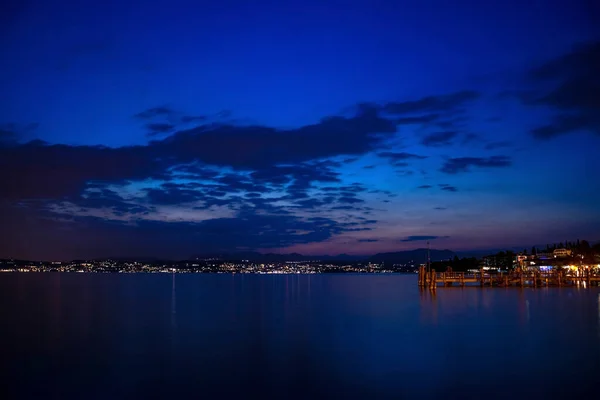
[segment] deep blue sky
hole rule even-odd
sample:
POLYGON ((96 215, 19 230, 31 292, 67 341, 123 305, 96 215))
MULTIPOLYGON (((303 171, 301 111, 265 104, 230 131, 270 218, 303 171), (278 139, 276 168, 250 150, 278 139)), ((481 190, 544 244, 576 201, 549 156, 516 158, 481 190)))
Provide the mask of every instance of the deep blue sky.
POLYGON ((593 1, 281 1, 90 1, 9 0, 0 11, 0 188, 0 213, 3 219, 0 257, 59 258, 133 255, 179 257, 214 251, 257 250, 325 254, 361 254, 421 247, 429 237, 433 247, 463 250, 537 244, 581 238, 598 239, 600 222, 600 79, 600 7, 593 1))

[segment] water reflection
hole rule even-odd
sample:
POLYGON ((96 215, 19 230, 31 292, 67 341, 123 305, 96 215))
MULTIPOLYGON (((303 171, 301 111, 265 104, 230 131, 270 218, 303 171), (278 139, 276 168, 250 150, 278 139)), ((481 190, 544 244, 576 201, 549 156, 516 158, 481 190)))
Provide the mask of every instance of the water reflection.
POLYGON ((21 390, 21 397, 80 398, 82 393, 93 393, 99 398, 169 397, 181 398, 245 396, 260 392, 262 398, 452 398, 485 391, 486 398, 508 398, 515 392, 537 398, 562 395, 577 399, 594 381, 596 368, 600 363, 600 295, 597 289, 562 288, 538 290, 487 288, 442 288, 419 291, 414 276, 295 275, 277 276, 159 274, 86 276, 82 274, 57 274, 58 280, 48 280, 51 275, 11 276, 0 278, 0 289, 10 301, 0 302, 5 328, 0 331, 3 341, 10 344, 1 360, 9 387, 21 390), (579 379, 580 387, 564 388, 565 371, 579 379), (57 337, 58 347, 44 337, 57 337))
POLYGON ((173 331, 176 327, 176 279, 175 281, 176 274, 172 272, 172 279, 171 300, 171 316, 172 314, 171 324, 173 331))

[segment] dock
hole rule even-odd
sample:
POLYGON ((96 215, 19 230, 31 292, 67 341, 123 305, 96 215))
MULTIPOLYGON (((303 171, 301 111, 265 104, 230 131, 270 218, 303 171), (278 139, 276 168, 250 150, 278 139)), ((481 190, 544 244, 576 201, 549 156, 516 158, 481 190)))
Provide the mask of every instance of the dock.
POLYGON ((418 272, 418 287, 434 289, 440 287, 534 287, 532 288, 553 286, 557 287, 584 284, 588 287, 595 285, 600 285, 600 273, 588 268, 577 271, 554 270, 548 271, 525 270, 518 269, 514 271, 506 273, 491 273, 482 269, 477 272, 453 272, 450 269, 444 272, 436 272, 435 269, 428 270, 427 266, 420 266, 418 272))

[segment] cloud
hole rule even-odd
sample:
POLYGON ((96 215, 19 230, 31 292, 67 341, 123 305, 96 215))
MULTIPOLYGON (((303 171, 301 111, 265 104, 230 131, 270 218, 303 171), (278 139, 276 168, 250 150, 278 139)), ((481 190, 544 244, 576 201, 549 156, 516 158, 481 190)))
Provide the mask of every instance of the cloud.
POLYGON ((455 110, 469 102, 475 100, 479 97, 479 93, 472 91, 462 91, 449 94, 434 96, 428 96, 415 101, 393 102, 386 104, 383 109, 386 112, 394 114, 406 114, 426 112, 446 112, 455 110))
POLYGON ((175 186, 170 186, 164 185, 159 188, 151 188, 145 189, 147 199, 150 203, 158 205, 170 205, 195 202, 206 199, 206 197, 203 191, 192 188, 186 188, 185 185, 175 186))
POLYGON ((147 136, 153 136, 170 133, 171 132, 176 128, 175 125, 174 125, 167 123, 150 123, 145 125, 148 130, 147 136))
POLYGON ((537 86, 538 90, 519 97, 523 102, 531 106, 543 106, 554 110, 557 114, 552 123, 535 128, 531 132, 533 136, 539 139, 550 139, 556 136, 579 131, 588 131, 600 136, 600 76, 598 72, 600 68, 600 41, 577 46, 570 52, 547 62, 532 70, 529 75, 531 83, 537 86))
POLYGON ((434 207, 434 210, 447 210, 447 207, 434 207))
POLYGON ((400 125, 421 124, 425 124, 433 122, 439 119, 441 116, 441 114, 427 114, 419 116, 411 117, 404 117, 395 119, 396 124, 400 125))
POLYGON ((479 135, 472 133, 468 133, 466 134, 465 134, 462 141, 462 145, 468 144, 470 143, 477 142, 481 140, 481 138, 479 135))
POLYGON ((180 119, 182 123, 202 122, 206 121, 208 118, 205 116, 182 116, 180 119))
POLYGON ((158 107, 150 108, 139 113, 134 115, 134 118, 142 120, 147 120, 159 117, 169 116, 175 112, 172 109, 166 106, 160 106, 158 107))
POLYGON ((497 149, 502 148, 512 147, 513 143, 509 141, 497 141, 499 142, 494 142, 488 143, 483 147, 487 150, 493 150, 497 149))
POLYGON ((376 110, 364 110, 353 118, 333 117, 326 119, 319 123, 289 130, 279 130, 269 127, 259 126, 207 125, 176 133, 160 142, 152 143, 153 147, 159 148, 163 151, 176 154, 179 158, 188 160, 197 159, 209 164, 248 169, 261 169, 282 163, 293 164, 305 161, 342 155, 361 155, 376 147, 383 140, 373 134, 395 134, 396 128, 392 121, 380 117, 376 110))
POLYGON ((580 131, 588 130, 598 134, 600 134, 600 114, 594 114, 583 113, 571 115, 565 114, 555 117, 552 123, 535 128, 531 130, 531 134, 538 139, 550 139, 560 135, 580 131))
POLYGON ((433 147, 440 146, 447 146, 452 144, 454 139, 458 136, 458 132, 454 131, 443 131, 441 132, 431 133, 426 136, 421 140, 421 144, 425 146, 429 146, 433 147))
POLYGON ((362 243, 368 243, 377 242, 380 240, 378 239, 370 239, 366 238, 368 239, 358 239, 357 242, 362 243))
POLYGON ((411 160, 419 160, 426 159, 428 156, 424 156, 405 152, 381 152, 376 155, 378 156, 390 160, 391 164, 397 167, 405 167, 410 165, 408 161, 411 160))
POLYGON ((380 157, 385 158, 389 158, 395 160, 401 160, 420 159, 424 159, 428 157, 426 156, 418 155, 410 153, 402 152, 382 152, 377 154, 380 157))
POLYGON ((511 166, 512 162, 510 158, 506 156, 493 156, 491 157, 468 157, 450 158, 445 161, 440 171, 449 174, 455 174, 470 171, 473 167, 478 168, 501 168, 511 166))
POLYGON ((423 235, 421 236, 418 235, 414 236, 409 236, 403 239, 401 239, 401 242, 408 242, 421 241, 425 241, 439 239, 447 238, 450 236, 431 236, 423 235))
POLYGON ((422 189, 427 189, 432 188, 432 185, 420 185, 422 186, 418 186, 417 188, 422 189))
POLYGON ((2 126, 1 128, 0 126, 0 142, 6 142, 15 140, 17 136, 15 132, 13 130, 6 126, 2 126))
MULTIPOLYGON (((360 155, 368 152, 379 143, 380 139, 371 136, 376 133, 394 134, 397 128, 391 121, 379 116, 375 110, 364 110, 352 118, 332 117, 320 123, 289 130, 279 130, 263 126, 206 125, 177 132, 162 140, 155 140, 146 145, 119 147, 53 145, 38 141, 10 147, 0 146, 0 184, 3 188, 0 198, 20 199, 73 197, 82 193, 88 183, 96 181, 111 183, 149 179, 173 179, 173 169, 195 164, 211 165, 215 168, 230 168, 241 171, 253 171, 253 178, 273 182, 284 177, 282 184, 293 178, 305 184, 316 176, 321 180, 335 181, 335 177, 327 168, 328 174, 315 172, 319 167, 324 171, 324 163, 312 168, 307 164, 315 160, 342 155, 360 155)), ((164 108, 154 108, 141 114, 145 116, 160 115, 170 111, 164 108)))
POLYGON ((344 196, 337 199, 338 202, 343 203, 351 204, 364 203, 364 201, 365 200, 350 196, 344 196))
MULTIPOLYGON (((13 141, 14 133, 25 128, 5 125, 0 132, 0 211, 4 222, 10 215, 12 227, 23 225, 22 231, 37 237, 43 233, 52 236, 56 230, 75 233, 65 239, 81 244, 83 239, 97 237, 98 249, 87 249, 93 252, 110 243, 121 251, 173 247, 173 252, 201 248, 235 249, 240 246, 258 249, 322 241, 345 232, 370 231, 377 221, 372 216, 378 211, 365 205, 373 188, 356 182, 350 184, 342 173, 348 164, 357 161, 361 156, 375 154, 398 166, 428 158, 414 153, 389 151, 390 139, 397 139, 397 124, 410 122, 390 112, 387 106, 361 105, 355 115, 327 117, 316 123, 292 129, 280 129, 264 125, 237 125, 230 122, 218 123, 204 117, 182 116, 166 106, 151 108, 134 115, 152 136, 162 134, 168 137, 155 137, 146 144, 114 148, 102 146, 78 146, 35 141, 19 143, 13 141), (198 126, 182 129, 180 123, 199 122, 198 126), (40 225, 27 227, 27 221, 33 220, 40 225)), ((459 107, 469 96, 448 95, 423 99, 402 105, 399 109, 423 108, 418 117, 423 122, 436 120, 443 108, 459 107)), ((381 191, 381 197, 392 197, 393 193, 381 191)), ((68 247, 69 251, 78 252, 84 248, 68 247)))
POLYGON ((39 125, 38 123, 31 123, 23 125, 12 123, 6 123, 4 124, 0 124, 0 143, 16 143, 20 139, 28 134, 33 132, 38 129, 39 125))
POLYGON ((458 190, 457 188, 448 184, 439 184, 440 189, 444 191, 455 192, 459 191, 458 190))

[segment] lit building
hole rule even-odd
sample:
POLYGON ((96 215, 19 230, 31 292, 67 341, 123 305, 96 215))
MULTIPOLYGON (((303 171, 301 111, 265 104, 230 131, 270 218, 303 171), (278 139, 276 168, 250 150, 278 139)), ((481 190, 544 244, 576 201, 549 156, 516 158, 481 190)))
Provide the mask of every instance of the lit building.
POLYGON ((570 249, 566 249, 562 248, 561 249, 557 249, 553 251, 553 253, 554 257, 566 257, 571 256, 572 252, 570 249))

